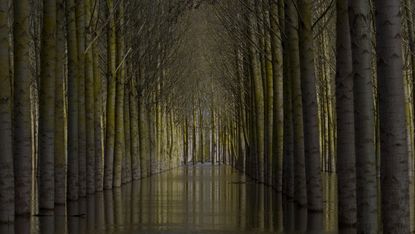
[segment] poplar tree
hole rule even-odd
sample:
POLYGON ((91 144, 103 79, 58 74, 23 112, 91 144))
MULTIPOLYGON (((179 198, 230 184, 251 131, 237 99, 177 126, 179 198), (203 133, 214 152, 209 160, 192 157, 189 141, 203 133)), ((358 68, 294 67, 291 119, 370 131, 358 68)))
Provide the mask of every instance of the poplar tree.
POLYGON ((14 202, 15 192, 13 164, 13 134, 12 136, 13 126, 12 106, 13 104, 12 79, 10 65, 10 51, 9 32, 10 28, 9 21, 9 1, 0 1, 0 69, 1 71, 0 76, 0 142, 1 140, 0 149, 0 223, 13 222, 14 220, 15 211, 14 202))
POLYGON ((383 229, 384 233, 410 233, 409 208, 409 191, 408 168, 408 152, 406 135, 405 110, 405 100, 402 67, 402 55, 401 48, 402 44, 401 31, 401 1, 397 0, 375 0, 376 13, 376 40, 377 62, 377 79, 379 87, 379 107, 380 129, 381 165, 381 183, 382 213, 383 229))

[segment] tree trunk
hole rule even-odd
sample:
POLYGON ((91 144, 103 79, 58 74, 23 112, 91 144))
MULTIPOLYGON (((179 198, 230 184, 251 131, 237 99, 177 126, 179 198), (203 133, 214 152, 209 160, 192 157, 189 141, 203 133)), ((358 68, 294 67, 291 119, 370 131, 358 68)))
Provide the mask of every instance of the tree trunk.
POLYGON ((107 35, 108 64, 108 87, 107 110, 107 117, 105 149, 104 176, 104 189, 111 189, 113 185, 114 167, 114 160, 115 138, 115 110, 116 88, 116 59, 117 55, 115 19, 114 18, 114 4, 113 0, 107 1, 107 5, 109 12, 108 16, 112 16, 108 24, 107 30, 108 36, 107 35))
POLYGON ((54 206, 54 154, 55 108, 55 93, 56 71, 56 0, 44 0, 42 40, 41 45, 41 66, 39 112, 39 176, 39 207, 40 213, 47 212, 53 210, 54 206))
POLYGON ((271 24, 270 17, 270 5, 268 1, 263 1, 263 23, 265 28, 264 32, 265 44, 265 53, 264 57, 265 61, 265 75, 266 77, 264 81, 265 85, 264 93, 265 97, 264 105, 265 104, 264 116, 265 126, 264 145, 265 143, 264 149, 265 165, 264 165, 266 173, 264 180, 265 184, 272 185, 272 171, 273 165, 272 163, 274 159, 273 154, 273 107, 274 101, 273 74, 274 70, 273 67, 271 38, 271 34, 274 33, 270 31, 271 24))
POLYGON ((57 11, 56 15, 57 19, 56 24, 57 24, 56 41, 56 76, 55 91, 55 109, 54 136, 55 140, 54 145, 54 170, 55 198, 54 200, 55 204, 64 205, 66 200, 65 192, 66 190, 66 177, 67 143, 66 139, 67 129, 66 91, 66 73, 65 69, 66 65, 66 50, 65 25, 65 14, 64 10, 65 8, 63 0, 57 0, 56 5, 57 11))
POLYGON ((150 145, 149 132, 149 128, 147 119, 148 117, 146 113, 147 113, 146 102, 145 104, 144 96, 142 95, 139 100, 140 104, 140 113, 139 111, 140 119, 140 148, 141 170, 141 178, 146 177, 150 175, 150 170, 149 166, 150 160, 149 161, 150 155, 150 151, 149 149, 150 145))
POLYGON ((140 157, 139 146, 140 148, 139 141, 140 141, 139 136, 139 117, 138 102, 137 81, 137 77, 133 76, 131 79, 131 89, 132 89, 130 93, 130 108, 131 114, 130 118, 131 124, 131 154, 132 160, 131 158, 132 168, 132 178, 133 180, 137 180, 139 179, 141 175, 140 166, 140 157))
POLYGON ((36 80, 33 76, 31 65, 30 48, 31 42, 30 7, 31 5, 29 0, 22 0, 18 1, 14 1, 14 31, 13 29, 14 39, 14 104, 14 128, 13 135, 14 139, 13 143, 14 165, 15 187, 15 211, 17 215, 30 215, 31 209, 32 173, 32 136, 31 131, 33 126, 31 124, 31 100, 30 96, 31 84, 36 80))
POLYGON ((282 166, 283 162, 284 149, 283 145, 284 139, 284 97, 283 70, 284 72, 283 63, 281 32, 279 28, 279 19, 278 4, 270 0, 271 11, 270 14, 272 58, 273 68, 273 107, 273 136, 272 145, 273 143, 272 152, 273 150, 272 165, 273 168, 272 173, 273 179, 272 184, 275 189, 280 192, 282 191, 282 174, 283 170, 282 166))
POLYGON ((286 16, 288 20, 287 22, 288 38, 288 47, 290 63, 290 77, 292 84, 292 104, 293 130, 294 148, 295 188, 295 200, 300 205, 307 205, 307 199, 306 172, 305 164, 304 145, 303 107, 302 98, 300 66, 299 47, 299 38, 297 29, 298 27, 298 14, 293 1, 287 2, 288 8, 286 16))
MULTIPOLYGON (((103 191, 104 158, 103 158, 105 149, 104 146, 104 125, 105 127, 104 116, 105 111, 104 104, 105 106, 104 95, 105 95, 103 82, 107 73, 108 69, 106 50, 107 39, 105 33, 103 33, 98 40, 98 42, 94 43, 92 48, 93 50, 94 78, 94 95, 95 99, 94 106, 95 115, 94 113, 95 139, 95 191, 103 191)), ((107 19, 107 11, 105 2, 102 0, 96 0, 97 1, 94 11, 92 12, 94 20, 100 27, 105 27, 105 23, 107 19)))
POLYGON ((124 110, 124 117, 125 137, 125 175, 126 179, 125 182, 131 182, 132 178, 132 174, 131 159, 132 155, 131 154, 131 128, 130 107, 130 96, 131 88, 133 87, 127 88, 127 85, 125 85, 124 110))
POLYGON ((68 186, 67 195, 69 200, 78 200, 79 194, 79 167, 78 163, 79 159, 78 152, 78 92, 79 89, 77 76, 78 70, 77 63, 78 65, 77 46, 76 27, 75 4, 74 0, 66 0, 66 13, 68 49, 68 173, 68 186))
POLYGON ((204 129, 203 123, 204 123, 202 110, 201 109, 200 102, 199 104, 199 138, 199 146, 200 144, 199 151, 199 159, 202 164, 204 163, 204 139, 203 135, 204 129))
POLYGON ((354 116, 353 93, 353 76, 352 55, 347 1, 337 0, 337 54, 336 93, 337 127, 337 161, 338 183, 338 205, 339 213, 338 220, 340 226, 352 226, 356 224, 356 193, 355 148, 354 116))
POLYGON ((192 110, 192 163, 194 166, 197 161, 196 157, 197 151, 196 133, 196 116, 195 107, 193 103, 192 110))
POLYGON ((370 7, 369 2, 357 0, 349 1, 349 13, 352 45, 353 61, 354 89, 356 152, 356 185, 357 189, 356 193, 357 197, 357 228, 359 233, 378 233, 379 227, 378 221, 377 194, 377 171, 376 164, 375 133, 374 102, 372 72, 372 57, 370 52, 372 49, 371 41, 372 37, 370 25, 371 24, 370 7))
POLYGON ((397 0, 376 0, 375 4, 377 12, 376 18, 377 22, 377 52, 379 95, 379 100, 381 155, 381 175, 382 209, 383 229, 384 233, 410 233, 409 208, 409 191, 408 168, 408 152, 406 134, 405 111, 405 101, 402 66, 401 13, 400 15, 401 1, 397 0))
POLYGON ((86 46, 85 41, 86 37, 85 30, 86 23, 85 22, 85 12, 84 0, 76 0, 75 15, 76 13, 76 26, 78 53, 78 84, 79 88, 78 93, 78 126, 79 124, 78 133, 78 152, 79 174, 79 197, 86 197, 86 173, 87 169, 86 164, 87 150, 86 133, 87 135, 86 122, 86 96, 85 98, 86 90, 86 77, 85 72, 87 68, 85 65, 86 60, 85 51, 86 46))
POLYGON ((319 125, 318 114, 317 91, 317 86, 315 74, 315 70, 314 57, 315 59, 312 25, 313 18, 312 12, 313 0, 300 0, 298 6, 299 4, 300 17, 301 21, 299 27, 301 59, 301 79, 302 83, 304 126, 304 141, 306 160, 307 194, 309 210, 323 212, 322 182, 320 163, 320 146, 319 125))
POLYGON ((119 24, 117 28, 117 56, 116 63, 117 67, 116 76, 117 83, 116 84, 116 97, 115 130, 115 143, 114 166, 114 187, 120 187, 122 183, 122 162, 125 155, 125 141, 124 118, 124 90, 125 66, 123 65, 124 47, 124 38, 122 27, 124 26, 123 23, 124 12, 123 11, 123 0, 121 0, 119 8, 116 12, 117 20, 119 20, 119 24))
POLYGON ((289 40, 291 39, 289 31, 290 30, 289 25, 291 25, 288 20, 288 16, 286 16, 289 12, 288 2, 282 7, 279 8, 284 8, 284 11, 280 10, 279 12, 284 12, 284 15, 279 15, 280 21, 284 23, 284 32, 288 36, 284 37, 283 46, 283 63, 284 75, 283 79, 284 85, 283 84, 284 92, 284 139, 283 146, 284 150, 283 169, 283 191, 290 199, 294 198, 294 154, 294 143, 293 136, 294 138, 293 130, 293 104, 292 91, 291 66, 289 48, 289 40))
POLYGON ((85 14, 84 18, 86 22, 85 21, 86 32, 85 34, 86 44, 85 48, 88 50, 83 53, 85 56, 85 89, 86 133, 86 185, 87 193, 91 194, 95 192, 95 125, 94 120, 95 116, 95 112, 94 85, 94 64, 93 45, 91 45, 93 37, 93 29, 96 24, 92 15, 93 8, 98 6, 93 4, 93 0, 84 0, 84 4, 85 14))
POLYGON ((14 185, 13 160, 13 150, 12 129, 13 125, 12 120, 12 79, 10 71, 10 52, 9 33, 10 27, 8 22, 9 20, 9 1, 0 1, 0 69, 1 71, 0 76, 0 142, 1 140, 0 149, 0 223, 14 222, 15 209, 14 198, 15 194, 14 185))
MULTIPOLYGON (((264 182, 264 122, 264 94, 262 77, 260 63, 260 56, 258 51, 256 47, 259 46, 258 37, 255 35, 258 33, 257 20, 256 16, 252 11, 249 15, 249 36, 251 41, 251 45, 249 45, 249 50, 250 54, 252 78, 253 79, 255 100, 255 108, 256 120, 255 124, 257 132, 256 142, 257 140, 255 156, 258 162, 257 173, 258 176, 255 179, 262 183, 264 182)), ((255 2, 252 0, 249 1, 250 9, 255 9, 255 2)))

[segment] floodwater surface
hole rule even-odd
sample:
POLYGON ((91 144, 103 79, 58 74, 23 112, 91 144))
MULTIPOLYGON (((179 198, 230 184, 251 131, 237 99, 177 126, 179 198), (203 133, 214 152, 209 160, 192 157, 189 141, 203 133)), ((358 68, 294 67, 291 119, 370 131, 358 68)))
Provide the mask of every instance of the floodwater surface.
POLYGON ((102 192, 76 202, 69 202, 66 207, 57 208, 54 216, 47 216, 27 218, 18 218, 14 225, 6 225, 0 226, 0 233, 71 233, 81 234, 86 233, 238 233, 336 233, 337 218, 333 194, 336 190, 329 175, 325 177, 325 209, 323 213, 308 213, 306 209, 298 207, 292 202, 288 200, 268 187, 256 183, 229 166, 224 166, 205 164, 178 168, 125 185, 121 188, 102 192))

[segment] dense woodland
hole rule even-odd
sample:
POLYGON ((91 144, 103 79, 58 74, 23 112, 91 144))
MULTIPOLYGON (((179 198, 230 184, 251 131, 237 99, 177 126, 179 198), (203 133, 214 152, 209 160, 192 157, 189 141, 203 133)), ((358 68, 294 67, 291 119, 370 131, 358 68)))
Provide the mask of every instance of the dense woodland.
POLYGON ((409 233, 415 230, 415 142, 414 131, 415 33, 415 1, 408 0, 130 0, 0 0, 0 222, 14 222, 15 216, 50 215, 57 206, 179 166, 190 166, 197 163, 228 164, 313 212, 324 212, 326 197, 324 179, 326 175, 335 175, 337 180, 338 227, 355 227, 357 233, 409 233))

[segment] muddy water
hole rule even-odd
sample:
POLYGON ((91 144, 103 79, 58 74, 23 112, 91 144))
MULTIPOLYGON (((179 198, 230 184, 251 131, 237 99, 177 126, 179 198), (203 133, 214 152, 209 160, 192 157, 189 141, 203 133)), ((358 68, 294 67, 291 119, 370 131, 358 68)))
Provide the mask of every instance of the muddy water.
POLYGON ((333 176, 325 176, 325 209, 323 213, 309 213, 266 186, 258 185, 235 170, 227 166, 198 165, 194 167, 176 169, 126 185, 119 189, 103 192, 79 201, 68 203, 66 207, 57 208, 54 216, 19 218, 14 225, 6 225, 0 226, 0 233, 105 233, 276 233, 336 233, 337 220, 334 194, 336 190, 333 176))

